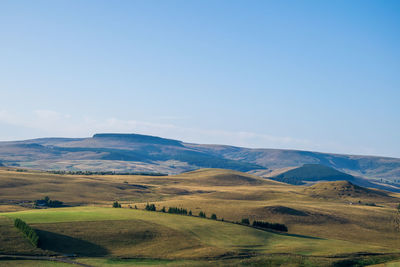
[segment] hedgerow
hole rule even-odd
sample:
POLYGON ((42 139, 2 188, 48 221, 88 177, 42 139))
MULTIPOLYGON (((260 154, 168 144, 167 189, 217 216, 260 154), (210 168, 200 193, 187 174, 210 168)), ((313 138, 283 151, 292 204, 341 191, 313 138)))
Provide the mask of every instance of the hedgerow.
POLYGON ((22 220, 18 218, 17 217, 14 221, 14 226, 22 232, 28 239, 32 244, 33 246, 38 247, 39 241, 39 237, 33 228, 32 228, 22 220))

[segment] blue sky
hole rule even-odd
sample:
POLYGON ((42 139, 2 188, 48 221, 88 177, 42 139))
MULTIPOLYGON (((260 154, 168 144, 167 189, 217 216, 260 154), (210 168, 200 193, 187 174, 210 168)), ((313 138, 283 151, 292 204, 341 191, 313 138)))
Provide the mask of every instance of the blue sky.
POLYGON ((200 143, 217 143, 251 147, 300 149, 328 152, 380 155, 400 157, 400 74, 400 1, 145 1, 12 1, 0 1, 0 140, 11 140, 53 136, 78 137, 90 136, 97 132, 136 132, 200 143))

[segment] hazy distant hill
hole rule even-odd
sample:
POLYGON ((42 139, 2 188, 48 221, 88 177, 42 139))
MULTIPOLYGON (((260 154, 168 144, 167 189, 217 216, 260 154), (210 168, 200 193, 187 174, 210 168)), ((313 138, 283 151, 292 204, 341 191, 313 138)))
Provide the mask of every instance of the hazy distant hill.
POLYGON ((323 180, 326 181, 351 180, 354 178, 353 176, 336 170, 330 167, 318 164, 304 164, 303 166, 284 172, 272 178, 279 181, 296 185, 304 184, 306 180, 307 181, 319 181, 323 180))
POLYGON ((282 182, 295 185, 301 185, 309 182, 328 181, 347 181, 359 186, 370 187, 391 191, 400 192, 400 188, 395 187, 390 185, 373 182, 365 178, 360 177, 356 177, 339 171, 333 168, 324 165, 318 164, 304 164, 303 166, 291 169, 287 171, 282 172, 277 175, 271 176, 271 179, 282 182))
POLYGON ((395 158, 332 154, 306 151, 271 149, 254 149, 220 145, 207 145, 187 143, 180 141, 151 136, 135 134, 97 134, 90 138, 44 138, 21 141, 0 142, 0 162, 6 166, 16 166, 24 168, 103 171, 130 172, 152 172, 174 174, 201 168, 222 168, 247 172, 267 174, 272 171, 280 168, 299 167, 305 164, 318 164, 330 167, 354 176, 372 179, 376 182, 382 181, 387 186, 396 186, 400 179, 400 159, 395 158))

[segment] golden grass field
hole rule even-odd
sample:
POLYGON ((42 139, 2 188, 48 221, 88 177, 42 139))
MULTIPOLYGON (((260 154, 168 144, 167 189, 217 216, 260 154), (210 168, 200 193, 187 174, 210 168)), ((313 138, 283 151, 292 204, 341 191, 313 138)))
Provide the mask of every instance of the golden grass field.
MULTIPOLYGON (((102 176, 58 175, 38 171, 20 172, 3 168, 0 172, 0 227, 1 234, 0 254, 52 255, 74 253, 80 256, 76 261, 95 266, 124 265, 238 265, 291 265, 328 266, 347 259, 378 257, 380 261, 392 261, 400 257, 400 233, 396 231, 393 220, 400 200, 397 194, 355 187, 346 182, 330 182, 317 184, 310 187, 289 185, 247 174, 233 171, 216 169, 204 169, 173 176, 144 176, 106 175, 102 176), (45 244, 40 249, 34 249, 12 226, 12 218, 22 218, 38 231, 45 244), (225 222, 180 215, 167 214, 142 210, 147 202, 156 204, 157 208, 173 206, 188 208, 195 216, 202 210, 209 216, 214 213, 225 222), (227 222, 235 222, 246 218, 287 224, 289 230, 288 234, 273 233, 227 222), (31 209, 31 202, 47 195, 52 199, 60 200, 71 207, 51 209, 31 209), (116 199, 122 204, 122 209, 109 208, 116 199), (118 258, 135 258, 129 261, 115 260, 118 258), (150 262, 140 262, 143 257, 150 262), (138 210, 128 208, 137 205, 138 210)), ((1 260, 0 265, 16 263, 29 267, 30 260, 1 260)), ((364 260, 365 265, 380 262, 364 260)))

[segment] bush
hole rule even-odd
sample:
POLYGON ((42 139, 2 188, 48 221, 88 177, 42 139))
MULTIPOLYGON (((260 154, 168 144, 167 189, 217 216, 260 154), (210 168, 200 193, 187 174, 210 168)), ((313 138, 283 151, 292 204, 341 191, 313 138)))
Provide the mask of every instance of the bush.
POLYGON ((16 218, 14 221, 14 226, 20 230, 28 239, 32 244, 33 246, 38 247, 39 241, 39 237, 32 227, 31 229, 31 227, 30 226, 20 219, 16 218))
POLYGON ((202 211, 199 212, 199 217, 204 218, 206 218, 206 214, 202 211))
POLYGON ((162 207, 161 212, 164 212, 165 214, 166 210, 165 206, 163 206, 163 209, 162 207))
POLYGON ((249 219, 247 218, 242 218, 241 222, 242 224, 246 224, 249 225, 250 223, 249 219))
POLYGON ((216 220, 217 220, 217 218, 216 214, 212 214, 211 217, 211 219, 216 220))
POLYGON ((192 216, 192 211, 190 210, 188 214, 190 216, 192 216))
POLYGON ((121 204, 118 203, 118 201, 115 201, 113 204, 113 208, 121 208, 121 204))
POLYGON ((147 203, 145 209, 145 210, 150 211, 156 211, 156 207, 155 204, 151 204, 147 203))
POLYGON ((283 224, 275 223, 271 223, 263 221, 253 221, 253 225, 254 227, 258 227, 266 229, 270 229, 285 232, 289 231, 288 230, 287 226, 283 224))

